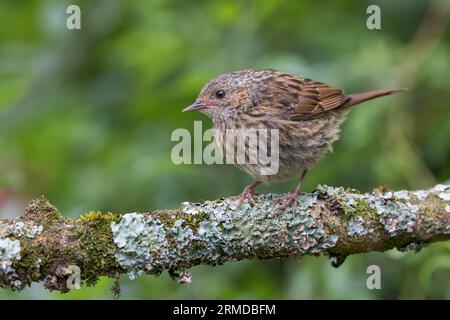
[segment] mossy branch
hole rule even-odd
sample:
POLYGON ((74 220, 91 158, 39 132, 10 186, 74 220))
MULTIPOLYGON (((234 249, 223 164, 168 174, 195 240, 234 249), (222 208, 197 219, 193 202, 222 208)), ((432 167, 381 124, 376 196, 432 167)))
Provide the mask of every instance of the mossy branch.
POLYGON ((74 220, 63 216, 43 197, 30 202, 24 215, 13 220, 0 220, 0 286, 14 290, 20 290, 33 282, 44 281, 45 288, 65 292, 82 282, 92 286, 100 276, 118 277, 123 272, 133 278, 143 273, 157 275, 166 270, 181 282, 190 282, 190 275, 185 271, 190 267, 201 264, 215 265, 230 261, 259 258, 263 259, 307 255, 329 255, 336 267, 343 261, 347 255, 372 251, 383 251, 393 248, 417 250, 431 242, 450 240, 450 186, 438 185, 428 190, 391 192, 379 189, 367 194, 361 194, 353 190, 320 186, 313 193, 301 195, 299 206, 294 214, 290 208, 283 212, 277 212, 278 196, 271 194, 258 196, 253 203, 245 203, 237 212, 236 201, 228 198, 200 203, 183 203, 178 210, 160 210, 144 213, 115 214, 111 213, 89 212, 74 220))

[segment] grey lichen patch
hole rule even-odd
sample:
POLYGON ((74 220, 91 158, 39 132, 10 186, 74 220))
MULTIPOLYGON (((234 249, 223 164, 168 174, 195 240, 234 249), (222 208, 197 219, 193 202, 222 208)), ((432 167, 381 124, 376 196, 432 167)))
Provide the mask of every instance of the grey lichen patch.
POLYGON ((23 235, 25 225, 21 222, 13 223, 14 222, 9 223, 0 221, 0 285, 10 288, 14 290, 19 290, 23 288, 23 284, 16 272, 13 266, 13 262, 21 260, 21 249, 20 241, 13 237, 23 235))
POLYGON ((415 226, 416 214, 419 207, 410 203, 404 203, 406 204, 387 202, 384 209, 380 211, 381 221, 387 232, 392 236, 397 235, 397 233, 401 231, 412 232, 415 226))
POLYGON ((403 200, 408 200, 410 199, 408 191, 402 190, 401 191, 397 191, 393 193, 393 196, 398 199, 403 200))
POLYGON ((12 240, 8 238, 2 238, 4 239, 0 239, 0 261, 11 260, 20 259, 20 251, 21 247, 20 246, 20 242, 17 240, 12 240))
POLYGON ((367 209, 363 200, 360 198, 358 193, 354 190, 346 190, 342 187, 332 187, 324 185, 319 185, 316 189, 316 194, 321 198, 329 200, 333 198, 331 210, 337 207, 343 211, 345 215, 344 220, 347 221, 355 216, 360 214, 367 209))
MULTIPOLYGON (((356 194, 353 196, 361 201, 365 201, 376 213, 382 225, 390 236, 394 236, 403 231, 410 232, 414 230, 416 219, 416 214, 418 211, 419 207, 412 202, 410 195, 407 191, 389 192, 382 193, 377 191, 371 194, 356 194)), ((352 227, 349 231, 349 233, 355 234, 362 229, 361 223, 357 224, 353 223, 352 227)))
POLYGON ((439 193, 439 198, 443 199, 442 200, 450 202, 450 192, 441 192, 443 193, 439 193))
POLYGON ((342 187, 335 187, 324 185, 318 185, 316 189, 320 194, 330 197, 340 197, 345 196, 345 189, 342 187))
POLYGON ((439 198, 445 201, 446 201, 450 202, 450 186, 448 185, 438 184, 431 190, 437 193, 439 198))
POLYGON ((429 193, 425 191, 421 190, 417 191, 412 192, 412 194, 420 201, 425 201, 427 198, 429 193))
POLYGON ((245 202, 240 209, 236 211, 237 201, 226 199, 222 201, 211 202, 204 204, 185 204, 185 211, 190 212, 204 212, 209 218, 200 223, 198 229, 193 231, 193 240, 203 245, 202 250, 195 251, 189 258, 194 259, 210 260, 214 263, 222 263, 231 256, 235 259, 243 258, 250 252, 255 252, 258 257, 269 257, 279 250, 287 255, 291 252, 296 252, 296 254, 319 253, 328 248, 335 245, 338 239, 337 235, 327 235, 323 225, 311 209, 317 201, 317 194, 304 194, 300 196, 296 212, 292 214, 292 207, 287 208, 284 212, 277 212, 275 195, 269 194, 256 197, 254 205, 245 202))
POLYGON ((341 213, 341 218, 342 226, 346 228, 345 232, 350 236, 363 236, 374 232, 374 219, 376 215, 375 210, 368 202, 369 198, 365 195, 361 195, 357 190, 351 189, 346 190, 340 186, 338 188, 320 185, 317 189, 319 196, 327 201, 327 203, 331 203, 330 209, 341 213))
POLYGON ((403 231, 409 232, 413 232, 416 222, 416 214, 419 208, 419 207, 409 201, 410 198, 407 192, 394 192, 394 198, 383 196, 376 200, 372 201, 380 217, 380 221, 390 236, 394 236, 403 231))
MULTIPOLYGON (((368 223, 378 221, 390 236, 395 236, 402 232, 412 233, 416 225, 417 214, 420 207, 416 204, 417 200, 427 199, 429 195, 429 191, 425 191, 409 192, 404 190, 395 192, 375 190, 372 194, 360 194, 355 192, 347 191, 342 188, 336 188, 325 186, 319 186, 317 190, 320 192, 321 196, 327 199, 332 199, 340 205, 345 214, 344 220, 347 224, 347 234, 351 236, 362 236, 375 231, 372 227, 368 228, 368 223)), ((447 190, 442 187, 438 187, 438 190, 447 190)))
POLYGON ((19 277, 13 267, 13 262, 21 259, 21 248, 20 243, 18 240, 6 238, 0 238, 0 284, 5 285, 13 289, 22 289, 23 285, 19 277), (2 278, 9 283, 1 283, 4 281, 1 281, 2 278))
POLYGON ((25 236, 29 238, 33 238, 44 230, 42 225, 38 225, 31 221, 19 221, 11 223, 0 223, 0 237, 12 236, 19 237, 25 236))
POLYGON ((448 185, 440 184, 438 184, 432 188, 432 191, 439 192, 443 192, 450 188, 450 186, 448 185))
POLYGON ((354 197, 347 195, 344 198, 346 206, 348 207, 350 211, 352 211, 356 210, 357 206, 357 203, 354 197))
POLYGON ((137 213, 130 213, 122 216, 122 218, 118 223, 114 222, 110 223, 114 241, 118 249, 115 255, 117 261, 121 267, 128 271, 129 279, 133 279, 145 272, 150 273, 157 273, 169 263, 168 242, 166 238, 166 232, 165 228, 158 219, 153 219, 152 215, 145 215, 137 213))
POLYGON ((367 234, 367 228, 366 230, 364 219, 361 217, 357 217, 357 218, 350 220, 347 225, 347 232, 349 236, 363 236, 367 234))

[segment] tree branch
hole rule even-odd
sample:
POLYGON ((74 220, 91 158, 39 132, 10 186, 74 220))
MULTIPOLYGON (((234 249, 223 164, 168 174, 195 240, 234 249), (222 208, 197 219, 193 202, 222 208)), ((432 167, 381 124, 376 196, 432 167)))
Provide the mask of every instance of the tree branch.
POLYGON ((450 240, 450 186, 438 185, 428 190, 392 192, 378 189, 369 194, 361 194, 354 190, 320 186, 312 194, 302 194, 297 210, 294 215, 289 207, 285 212, 277 212, 276 207, 279 202, 274 194, 261 195, 252 203, 246 203, 236 212, 236 201, 228 198, 200 203, 183 203, 178 210, 161 210, 145 213, 129 213, 121 215, 113 213, 88 212, 76 220, 63 216, 43 197, 30 202, 24 215, 13 220, 0 220, 0 286, 14 290, 20 290, 34 282, 43 280, 46 288, 65 292, 77 285, 79 280, 92 286, 100 276, 118 277, 122 273, 128 273, 131 279, 143 273, 157 275, 166 270, 181 282, 190 282, 190 275, 185 271, 190 267, 201 264, 215 265, 230 261, 258 258, 264 259, 308 255, 330 255, 335 266, 341 264, 347 255, 372 251, 383 251, 393 248, 417 250, 431 242, 450 240))

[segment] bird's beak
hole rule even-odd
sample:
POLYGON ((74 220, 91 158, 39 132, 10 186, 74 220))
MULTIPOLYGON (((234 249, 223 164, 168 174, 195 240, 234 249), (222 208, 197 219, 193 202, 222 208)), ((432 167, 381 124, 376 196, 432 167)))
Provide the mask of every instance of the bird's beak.
POLYGON ((206 106, 203 104, 199 102, 196 102, 183 109, 182 112, 197 111, 205 108, 206 106))

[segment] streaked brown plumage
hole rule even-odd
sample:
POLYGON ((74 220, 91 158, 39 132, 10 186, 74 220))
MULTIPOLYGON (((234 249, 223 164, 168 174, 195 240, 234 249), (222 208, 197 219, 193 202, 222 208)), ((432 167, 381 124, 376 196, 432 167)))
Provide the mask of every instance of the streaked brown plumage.
POLYGON ((190 111, 199 110, 211 118, 215 129, 215 141, 225 153, 229 152, 224 145, 225 129, 279 129, 279 171, 273 175, 261 175, 262 163, 236 165, 255 179, 255 183, 246 187, 240 197, 239 206, 247 198, 253 198, 253 189, 262 183, 279 182, 299 177, 301 182, 280 208, 284 209, 292 203, 295 210, 303 179, 306 173, 328 152, 332 150, 332 145, 339 137, 341 125, 345 119, 350 107, 369 100, 397 92, 404 89, 383 89, 348 95, 341 90, 320 82, 273 70, 256 71, 249 69, 222 74, 210 81, 203 87, 195 103, 182 111, 190 111))

